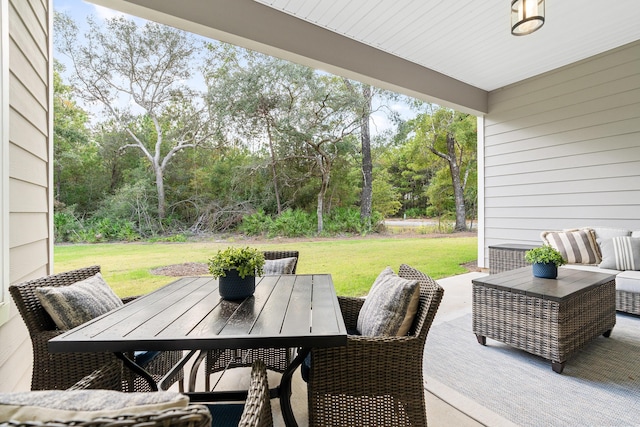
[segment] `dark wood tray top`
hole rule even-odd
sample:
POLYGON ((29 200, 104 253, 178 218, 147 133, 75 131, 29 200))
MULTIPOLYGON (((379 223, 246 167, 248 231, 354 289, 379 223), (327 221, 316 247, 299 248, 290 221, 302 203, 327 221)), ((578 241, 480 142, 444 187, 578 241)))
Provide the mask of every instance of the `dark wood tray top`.
POLYGON ((616 279, 614 275, 589 271, 564 268, 558 268, 558 279, 546 279, 534 277, 531 266, 521 268, 487 276, 472 280, 474 284, 497 289, 514 293, 519 293, 543 299, 560 302, 585 292, 595 287, 616 279))

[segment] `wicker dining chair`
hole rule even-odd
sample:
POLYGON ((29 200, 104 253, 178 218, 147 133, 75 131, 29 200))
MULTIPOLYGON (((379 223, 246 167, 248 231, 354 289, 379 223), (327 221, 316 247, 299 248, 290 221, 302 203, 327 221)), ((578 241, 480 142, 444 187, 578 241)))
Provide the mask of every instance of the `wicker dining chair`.
POLYGON ((206 405, 212 414, 213 426, 228 427, 268 427, 273 426, 273 421, 267 370, 265 364, 259 359, 252 363, 251 372, 250 383, 246 399, 244 403, 207 403, 206 405))
MULTIPOLYGON (((49 421, 20 421, 12 420, 6 421, 0 420, 0 427, 62 427, 66 426, 107 427, 119 426, 136 427, 211 427, 212 419, 209 409, 205 405, 195 404, 189 404, 185 407, 157 410, 148 409, 137 413, 106 416, 101 414, 95 418, 70 421, 53 420, 49 421)), ((121 360, 113 359, 92 372, 73 385, 67 390, 87 390, 96 389, 121 391, 123 366, 121 360)), ((62 389, 59 393, 66 393, 62 389)))
MULTIPOLYGON (((210 388, 210 376, 214 373, 222 371, 228 368, 247 367, 251 366, 255 360, 262 360, 268 369, 276 372, 283 373, 291 361, 291 353, 290 349, 282 348, 262 348, 249 351, 246 349, 227 349, 223 351, 216 350, 208 352, 205 361, 205 386, 208 391, 210 388)), ((273 260, 287 258, 296 258, 293 268, 292 274, 296 274, 297 264, 299 257, 299 251, 263 251, 265 260, 273 260)))
MULTIPOLYGON (((400 268, 398 275, 403 278, 420 281, 420 304, 408 336, 385 336, 373 337, 348 335, 347 345, 342 347, 312 349, 308 385, 309 426, 350 426, 361 425, 410 426, 427 426, 423 378, 423 354, 426 338, 444 292, 437 282, 419 271, 403 264, 400 268)), ((338 297, 347 330, 355 330, 359 313, 365 298, 338 297)))
MULTIPOLYGON (((59 329, 41 304, 35 292, 36 288, 46 286, 67 286, 90 277, 100 272, 100 266, 92 266, 56 274, 10 286, 9 290, 30 334, 33 351, 33 361, 31 390, 57 389, 64 390, 74 385, 77 381, 116 358, 112 353, 50 353, 48 349, 48 341, 66 331, 59 329)), ((182 351, 161 352, 144 367, 157 381, 182 359, 182 351)), ((124 391, 151 391, 146 381, 127 370, 122 377, 124 391)), ((183 371, 179 371, 168 382, 172 384, 179 380, 180 390, 183 390, 183 371)), ((136 297, 122 299, 125 304, 136 297)))

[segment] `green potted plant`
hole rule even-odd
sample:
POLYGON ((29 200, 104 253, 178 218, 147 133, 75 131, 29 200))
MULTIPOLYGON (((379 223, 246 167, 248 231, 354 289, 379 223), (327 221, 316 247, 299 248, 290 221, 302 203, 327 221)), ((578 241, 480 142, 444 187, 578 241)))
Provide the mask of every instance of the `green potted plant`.
POLYGON ((255 289, 255 276, 259 276, 263 274, 263 268, 265 263, 264 254, 256 249, 247 247, 229 247, 223 250, 220 250, 210 259, 208 264, 210 272, 214 278, 219 278, 219 293, 223 298, 232 300, 245 298, 253 294, 255 289))
POLYGON ((556 279, 557 275, 557 268, 560 266, 565 264, 566 262, 561 253, 554 248, 548 245, 543 245, 543 246, 528 250, 525 254, 525 260, 532 264, 533 275, 536 277, 556 279))

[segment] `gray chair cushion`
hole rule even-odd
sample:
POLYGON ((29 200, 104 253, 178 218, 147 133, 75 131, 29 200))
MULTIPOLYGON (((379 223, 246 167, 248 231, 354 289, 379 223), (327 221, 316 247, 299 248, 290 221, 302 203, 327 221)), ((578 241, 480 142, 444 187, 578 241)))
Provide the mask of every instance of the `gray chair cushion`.
POLYGON ((186 408, 189 401, 188 397, 176 392, 125 393, 116 391, 104 390, 73 390, 57 391, 37 391, 6 393, 0 393, 0 420, 35 421, 53 421, 90 420, 102 417, 115 417, 125 414, 132 415, 177 408, 186 408))
POLYGON ((265 275, 288 274, 292 274, 295 265, 297 261, 297 257, 289 257, 287 258, 283 258, 272 260, 265 260, 265 264, 263 270, 263 274, 265 275))
POLYGON ((103 279, 101 273, 67 286, 36 287, 35 292, 46 312, 51 316, 58 328, 65 330, 71 329, 123 305, 122 301, 119 299, 103 279))
POLYGON ((358 315, 357 324, 357 331, 364 336, 399 336, 406 335, 410 328, 416 313, 419 302, 420 291, 419 282, 415 280, 408 280, 400 277, 395 274, 391 274, 385 269, 374 283, 358 315))

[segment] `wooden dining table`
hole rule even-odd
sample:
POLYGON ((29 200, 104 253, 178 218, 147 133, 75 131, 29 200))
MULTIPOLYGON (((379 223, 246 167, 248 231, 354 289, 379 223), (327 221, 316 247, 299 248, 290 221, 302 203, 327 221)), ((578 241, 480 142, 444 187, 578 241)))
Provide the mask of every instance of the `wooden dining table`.
MULTIPOLYGON (((254 295, 240 301, 229 301, 221 298, 218 291, 218 280, 210 276, 184 277, 56 337, 49 341, 49 351, 54 352, 113 352, 131 369, 145 378, 155 390, 159 388, 151 376, 127 356, 131 351, 153 351, 184 350, 186 355, 178 369, 195 353, 218 349, 298 348, 297 355, 283 374, 275 394, 280 398, 283 417, 287 425, 297 425, 290 403, 292 375, 312 348, 344 346, 347 342, 347 335, 331 276, 327 274, 279 275, 257 277, 254 295)), ((197 393, 199 400, 217 400, 216 392, 197 393)))

